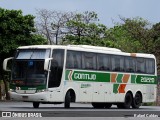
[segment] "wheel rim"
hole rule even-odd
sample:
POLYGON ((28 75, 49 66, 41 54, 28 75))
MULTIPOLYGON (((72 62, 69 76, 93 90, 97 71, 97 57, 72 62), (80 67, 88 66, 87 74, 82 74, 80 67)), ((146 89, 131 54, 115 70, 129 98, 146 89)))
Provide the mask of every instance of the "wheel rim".
POLYGON ((141 104, 141 96, 138 94, 136 94, 135 99, 135 104, 137 105, 141 104))

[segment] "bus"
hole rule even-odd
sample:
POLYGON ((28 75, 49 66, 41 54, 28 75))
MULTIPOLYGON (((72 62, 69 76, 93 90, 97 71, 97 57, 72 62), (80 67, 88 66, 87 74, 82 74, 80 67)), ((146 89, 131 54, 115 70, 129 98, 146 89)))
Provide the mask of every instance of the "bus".
POLYGON ((11 72, 10 88, 9 92, 11 100, 21 101, 28 102, 32 102, 34 108, 39 108, 39 104, 57 104, 64 103, 64 108, 70 108, 70 104, 73 102, 86 103, 92 104, 93 108, 109 108, 113 105, 115 105, 119 108, 139 108, 143 103, 156 101, 157 77, 157 73, 156 60, 155 56, 151 54, 137 53, 127 53, 115 48, 101 47, 97 46, 81 45, 68 45, 64 46, 60 45, 34 45, 30 46, 23 46, 18 48, 15 53, 14 57, 6 58, 3 63, 3 70, 11 72), (9 67, 8 63, 12 63, 11 67, 9 67))

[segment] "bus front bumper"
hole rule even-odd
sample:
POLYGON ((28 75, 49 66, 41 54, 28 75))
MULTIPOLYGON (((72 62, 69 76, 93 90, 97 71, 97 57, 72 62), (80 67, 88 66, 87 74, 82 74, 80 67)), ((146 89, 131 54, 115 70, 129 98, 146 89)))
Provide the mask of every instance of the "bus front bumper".
POLYGON ((47 92, 43 92, 31 94, 22 94, 14 92, 9 92, 11 100, 20 101, 22 101, 35 102, 33 101, 38 102, 44 102, 48 101, 48 97, 46 93, 47 92))

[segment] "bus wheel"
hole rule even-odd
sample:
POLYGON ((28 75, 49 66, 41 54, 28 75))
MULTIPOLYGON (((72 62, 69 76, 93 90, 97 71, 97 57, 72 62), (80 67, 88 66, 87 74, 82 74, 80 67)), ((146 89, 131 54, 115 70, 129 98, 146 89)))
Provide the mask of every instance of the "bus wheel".
POLYGON ((39 108, 39 104, 41 103, 38 102, 33 102, 33 107, 35 108, 39 108))
POLYGON ((140 107, 142 102, 142 97, 140 93, 136 93, 135 98, 133 100, 132 104, 132 108, 136 108, 136 109, 140 107))
POLYGON ((66 94, 64 104, 65 109, 66 108, 70 108, 71 99, 70 92, 69 90, 66 94))
POLYGON ((133 101, 131 93, 128 92, 125 97, 125 101, 123 105, 123 106, 125 109, 129 109, 132 103, 132 99, 133 101))
POLYGON ((103 103, 92 103, 93 108, 104 108, 105 106, 105 104, 103 103))
POLYGON ((108 109, 111 108, 112 104, 113 103, 105 103, 105 106, 104 107, 108 109))

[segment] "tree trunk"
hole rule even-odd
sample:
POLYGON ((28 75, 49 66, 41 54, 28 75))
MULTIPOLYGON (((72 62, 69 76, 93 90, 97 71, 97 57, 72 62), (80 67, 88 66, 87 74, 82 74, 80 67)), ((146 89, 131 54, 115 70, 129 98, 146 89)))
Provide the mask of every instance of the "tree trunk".
POLYGON ((10 96, 8 92, 8 85, 6 80, 4 78, 3 80, 5 88, 6 98, 6 100, 10 100, 10 96))

